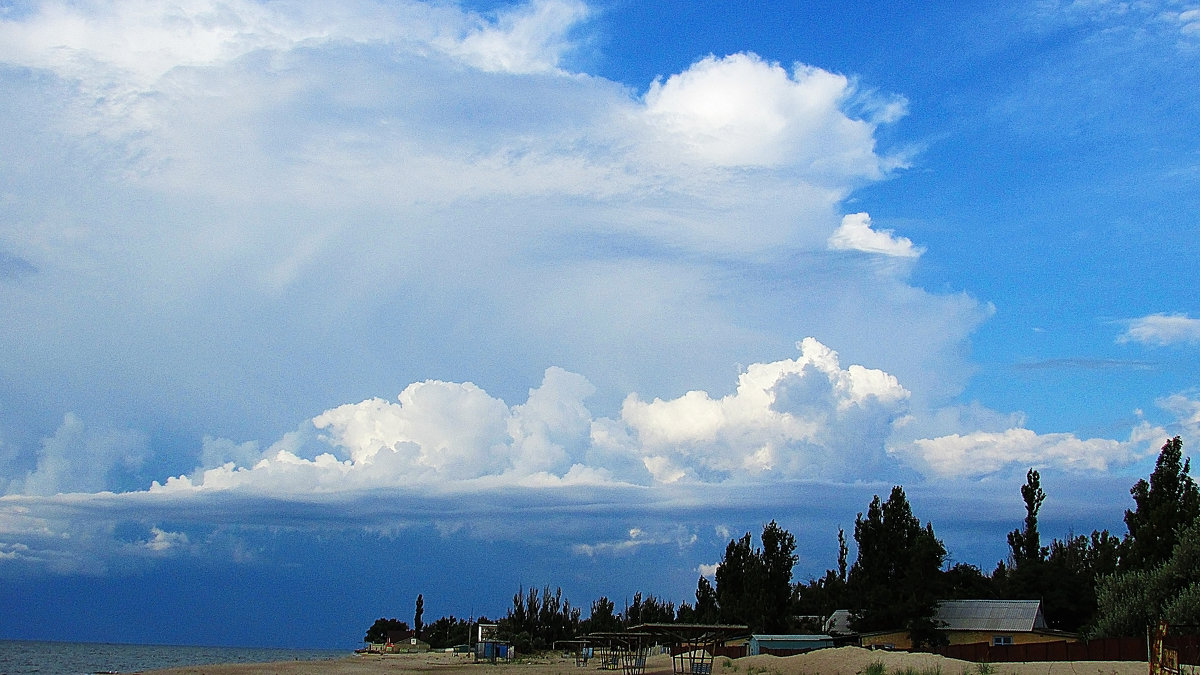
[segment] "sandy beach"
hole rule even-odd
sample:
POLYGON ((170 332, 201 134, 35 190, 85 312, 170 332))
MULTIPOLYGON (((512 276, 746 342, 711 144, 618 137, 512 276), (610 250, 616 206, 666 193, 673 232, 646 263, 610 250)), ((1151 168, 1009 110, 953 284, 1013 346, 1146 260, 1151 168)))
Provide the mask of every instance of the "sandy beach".
MULTIPOLYGON (((857 647, 842 647, 789 657, 755 656, 733 659, 717 658, 714 667, 714 675, 854 675, 864 672, 872 663, 881 662, 888 674, 912 669, 915 675, 1146 675, 1149 666, 1144 662, 1099 661, 1095 662, 1069 662, 1003 663, 987 666, 935 655, 865 650, 857 647)), ((573 659, 555 655, 525 658, 513 663, 475 664, 470 656, 442 653, 392 655, 354 655, 336 661, 309 661, 199 666, 146 671, 158 675, 252 675, 276 673, 290 675, 365 675, 383 673, 458 675, 566 675, 596 672, 612 675, 620 675, 620 671, 602 671, 593 663, 587 666, 576 666, 573 659)), ((671 675, 672 664, 669 656, 659 655, 648 660, 646 675, 671 675)))

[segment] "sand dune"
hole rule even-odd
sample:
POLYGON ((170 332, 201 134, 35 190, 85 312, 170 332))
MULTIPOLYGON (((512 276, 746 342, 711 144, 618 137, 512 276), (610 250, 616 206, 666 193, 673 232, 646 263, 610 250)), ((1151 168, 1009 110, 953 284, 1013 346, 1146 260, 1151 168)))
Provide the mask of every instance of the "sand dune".
MULTIPOLYGON (((984 665, 928 654, 875 651, 854 647, 821 650, 792 657, 755 656, 738 659, 716 659, 713 675, 857 675, 878 661, 889 674, 911 671, 912 675, 1147 675, 1149 666, 1144 662, 1108 662, 1005 663, 984 665)), ((523 659, 515 663, 475 664, 469 656, 440 653, 350 656, 341 660, 198 666, 149 671, 158 675, 253 675, 266 674, 297 675, 367 675, 381 673, 395 673, 417 675, 580 675, 591 672, 620 675, 622 671, 600 671, 594 662, 587 667, 576 666, 573 659, 552 655, 523 659)), ((661 654, 648 660, 646 675, 671 675, 671 658, 661 654)))

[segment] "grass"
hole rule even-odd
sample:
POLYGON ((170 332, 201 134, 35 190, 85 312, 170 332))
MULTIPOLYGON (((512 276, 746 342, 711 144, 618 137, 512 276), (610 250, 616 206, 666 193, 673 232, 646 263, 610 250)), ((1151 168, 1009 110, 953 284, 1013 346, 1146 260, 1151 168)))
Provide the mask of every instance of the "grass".
MULTIPOLYGON (((880 660, 869 664, 865 670, 858 675, 943 675, 940 666, 936 666, 931 668, 919 669, 908 667, 888 673, 884 665, 880 660)), ((981 672, 980 675, 986 675, 981 672)))
POLYGON ((868 665, 862 675, 886 675, 886 670, 882 661, 875 661, 868 665))

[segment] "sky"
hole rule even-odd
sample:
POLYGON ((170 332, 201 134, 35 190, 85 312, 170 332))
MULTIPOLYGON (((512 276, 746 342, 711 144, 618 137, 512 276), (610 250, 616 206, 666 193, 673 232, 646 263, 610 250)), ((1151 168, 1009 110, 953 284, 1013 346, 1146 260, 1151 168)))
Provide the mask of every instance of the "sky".
POLYGON ((585 612, 603 594, 621 605, 636 592, 692 602, 698 576, 711 573, 729 540, 774 520, 797 536, 799 581, 836 566, 837 532, 896 484, 947 546, 950 560, 992 570, 1024 515, 1019 489, 1030 467, 1042 473, 1044 538, 1105 529, 1122 536, 1131 485, 1149 474, 1162 443, 1179 434, 1189 455, 1200 441, 1200 231, 1191 220, 1200 212, 1200 4, 1172 0, 884 3, 532 0, 525 2, 242 0, 0 1, 0 606, 0 638, 353 648, 376 617, 411 619, 420 592, 427 618, 502 616, 518 589, 556 587, 585 612))

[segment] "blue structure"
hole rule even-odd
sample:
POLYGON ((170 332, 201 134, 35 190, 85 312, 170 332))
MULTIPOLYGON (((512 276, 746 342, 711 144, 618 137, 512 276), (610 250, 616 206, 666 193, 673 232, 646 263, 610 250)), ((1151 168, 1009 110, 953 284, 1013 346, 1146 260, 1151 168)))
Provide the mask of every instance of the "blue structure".
POLYGON ((834 646, 834 638, 828 635, 752 635, 749 644, 748 655, 771 654, 781 656, 786 656, 834 646))

